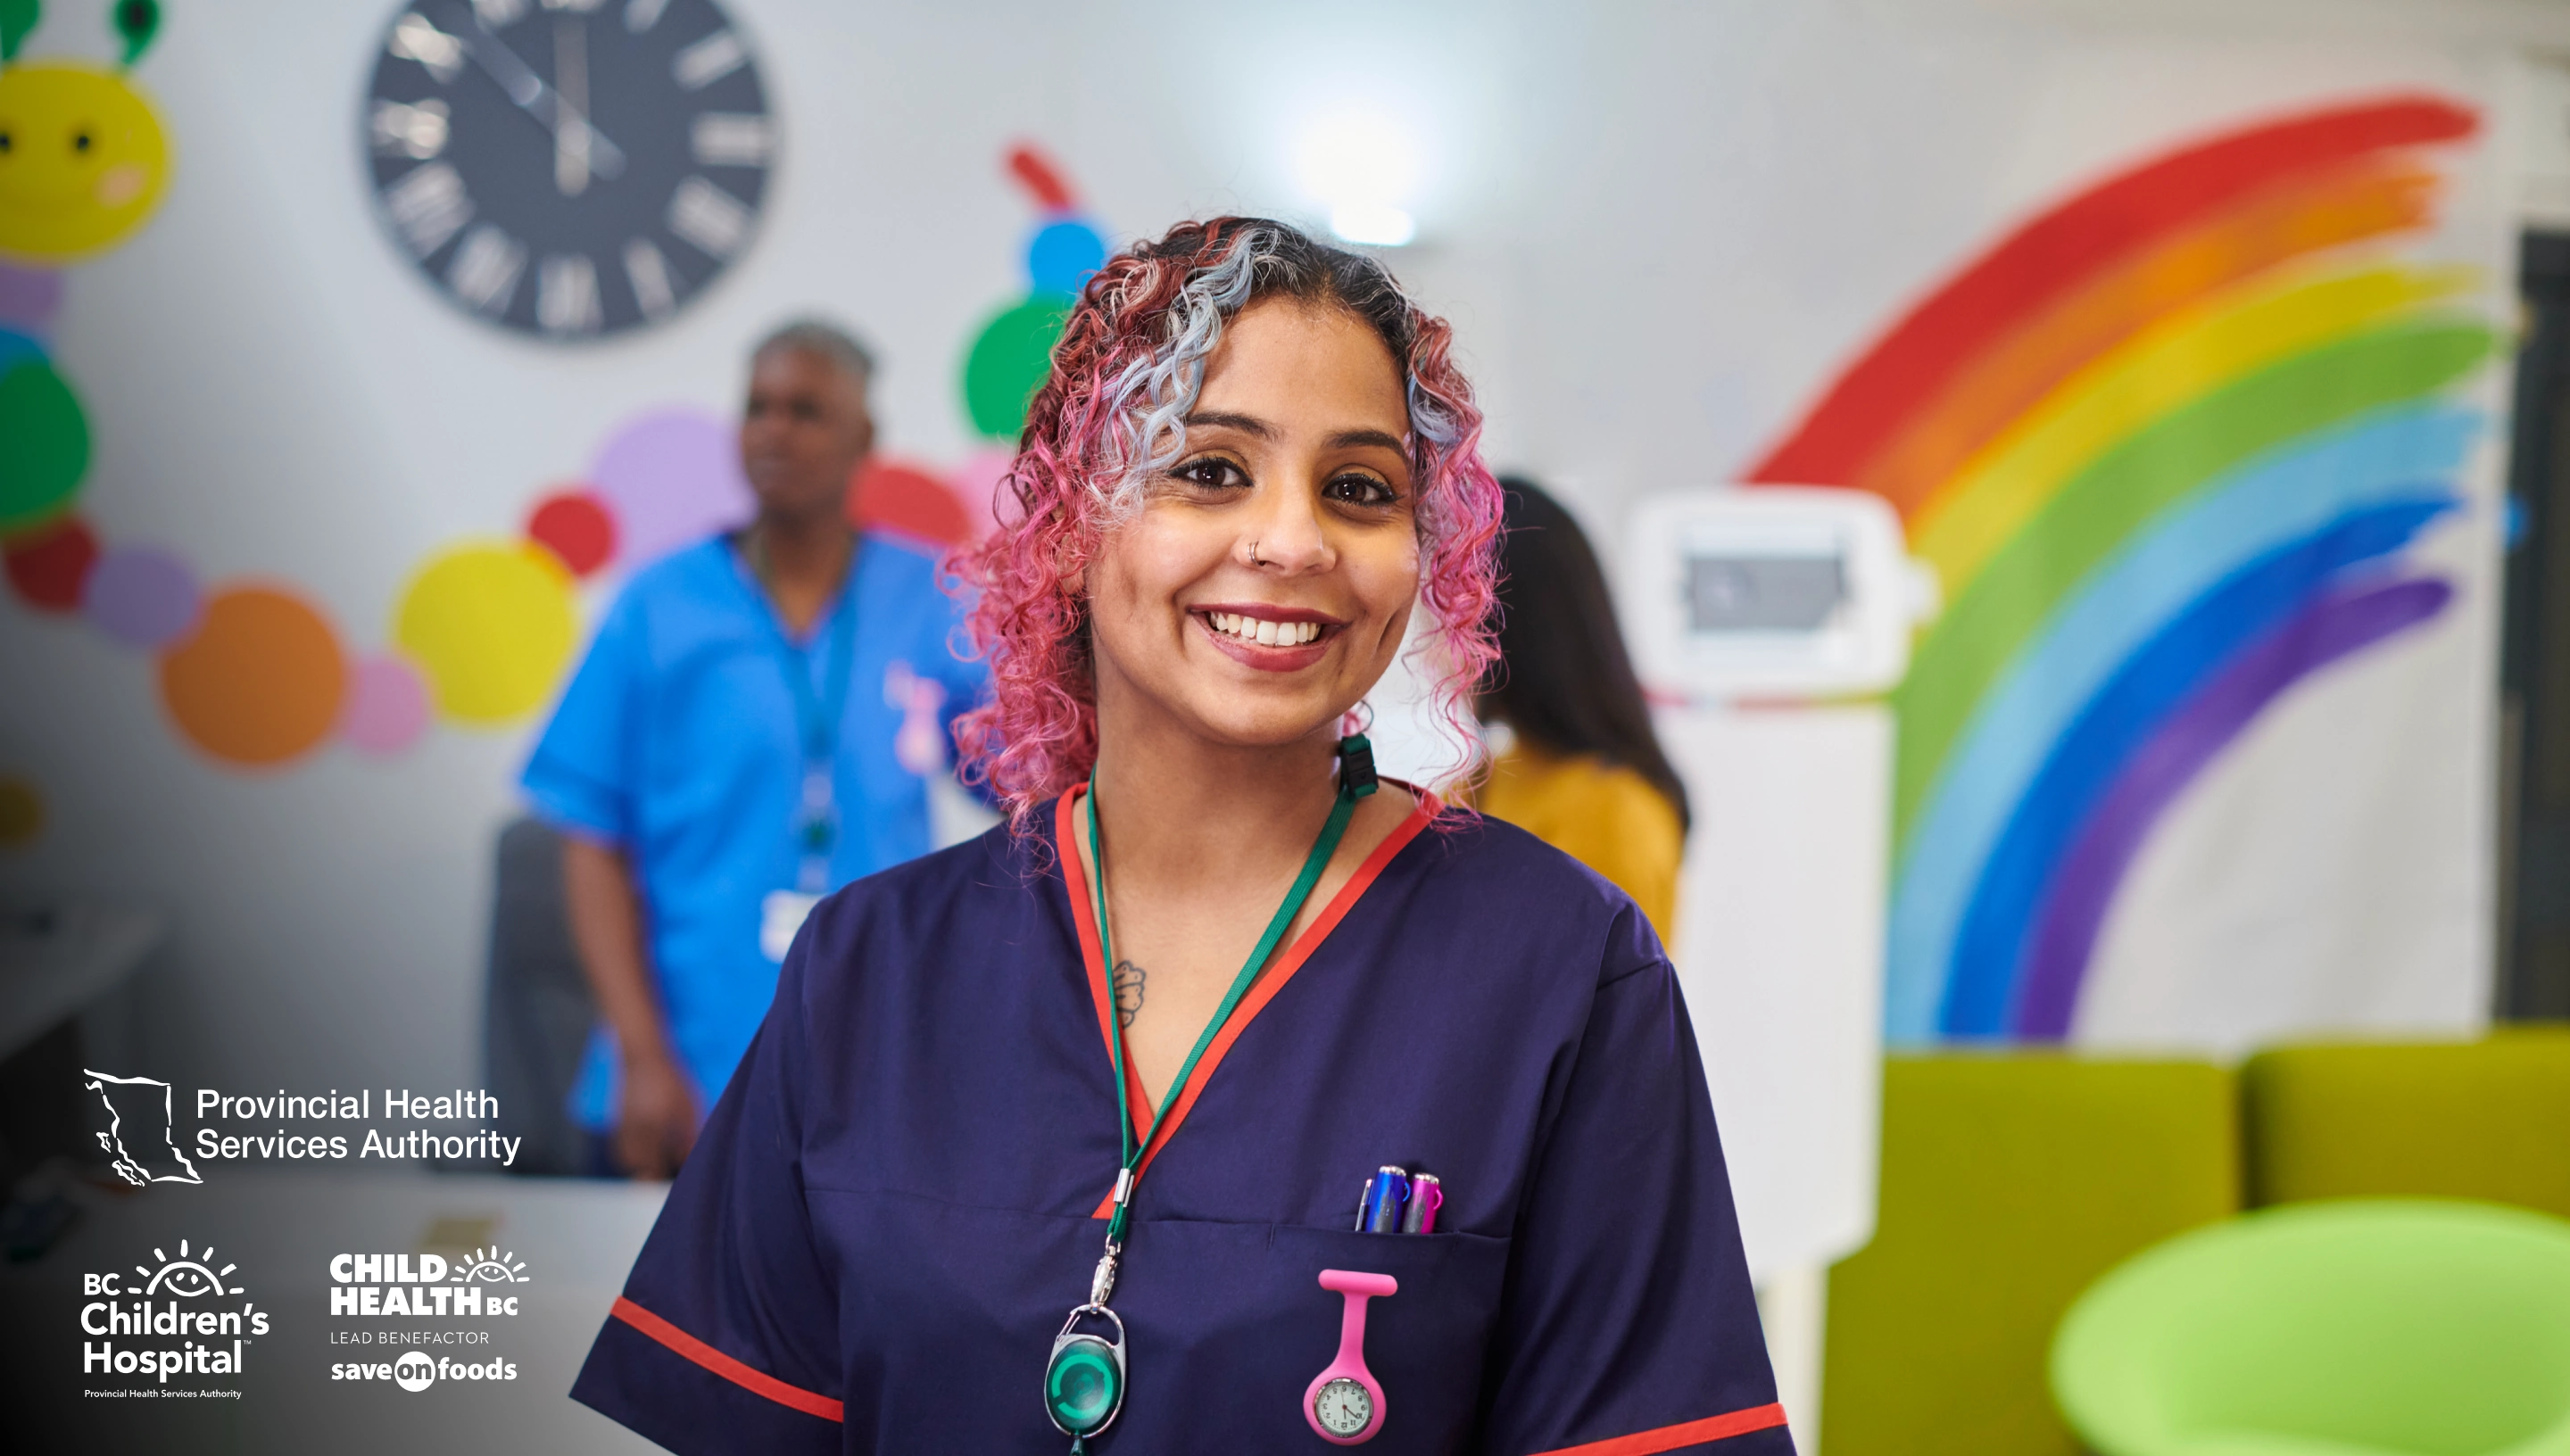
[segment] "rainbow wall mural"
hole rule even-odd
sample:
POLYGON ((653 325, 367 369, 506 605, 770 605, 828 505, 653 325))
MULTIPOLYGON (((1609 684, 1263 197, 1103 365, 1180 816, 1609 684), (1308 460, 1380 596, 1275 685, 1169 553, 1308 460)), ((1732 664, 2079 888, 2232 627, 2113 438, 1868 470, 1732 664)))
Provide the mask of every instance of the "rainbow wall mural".
POLYGON ((2474 139, 2475 111, 2437 96, 2376 97, 2265 122, 2145 161, 2049 207, 1970 261, 1867 346, 1748 479, 1755 483, 1837 485, 1877 492, 1903 512, 1914 550, 1938 572, 1947 607, 1919 640, 1910 677, 1900 689, 1887 1031, 1894 1041, 2067 1037, 2100 930, 2123 877, 2160 818, 2263 710, 2305 678, 2432 620, 2452 601, 2453 583, 2406 562, 2405 549, 2461 506, 2455 479, 2485 421, 2452 396, 2489 362, 2499 338, 2471 299, 2481 282, 2470 270, 2403 263, 2392 254, 2435 220, 2438 153, 2474 139))

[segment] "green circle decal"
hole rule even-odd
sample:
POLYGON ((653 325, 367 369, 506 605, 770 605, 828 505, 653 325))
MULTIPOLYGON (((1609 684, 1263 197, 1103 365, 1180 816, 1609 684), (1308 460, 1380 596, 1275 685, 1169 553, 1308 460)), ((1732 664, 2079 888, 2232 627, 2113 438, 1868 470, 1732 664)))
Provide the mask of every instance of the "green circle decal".
POLYGON ((90 435, 81 406, 64 380, 48 362, 24 358, 0 377, 0 440, 8 443, 0 452, 0 532, 11 532, 40 523, 59 513, 76 492, 90 461, 90 435))
POLYGON ((977 431, 989 438, 1014 441, 1023 429, 1028 405, 1051 371, 1051 353, 1068 317, 1071 299, 1059 295, 1037 295, 997 315, 980 330, 967 359, 963 381, 968 411, 977 431))

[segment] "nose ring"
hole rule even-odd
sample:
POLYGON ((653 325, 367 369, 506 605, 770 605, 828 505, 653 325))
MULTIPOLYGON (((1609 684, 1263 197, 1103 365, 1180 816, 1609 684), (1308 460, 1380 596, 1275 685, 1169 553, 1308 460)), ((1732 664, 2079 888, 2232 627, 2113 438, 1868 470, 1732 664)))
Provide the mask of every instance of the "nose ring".
POLYGON ((1254 539, 1249 545, 1249 563, 1254 566, 1264 564, 1259 555, 1259 543, 1254 539))

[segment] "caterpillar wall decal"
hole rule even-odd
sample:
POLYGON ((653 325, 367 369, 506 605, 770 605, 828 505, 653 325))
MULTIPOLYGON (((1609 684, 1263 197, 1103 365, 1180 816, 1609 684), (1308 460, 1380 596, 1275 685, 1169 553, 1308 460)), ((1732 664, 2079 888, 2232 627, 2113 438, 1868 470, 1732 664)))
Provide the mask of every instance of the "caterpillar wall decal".
POLYGON ((2115 890, 2160 817, 2266 707, 2311 674, 2436 617, 2453 597, 2450 582, 2402 565, 2404 549, 2461 504, 2454 479, 2485 421, 2450 397, 2491 359, 2498 334, 2465 299, 2481 282, 2470 270, 2409 265, 2388 254, 2435 219, 2434 150, 2469 143, 2480 126, 2472 109, 2430 95, 2368 98, 2257 124, 2138 164, 2048 208, 1972 259, 1864 349, 1748 480, 1855 487, 1882 495, 1903 513, 1915 550, 1938 571, 1948 608, 1918 642, 1912 673, 1900 690, 1887 1032, 1893 1039, 2065 1038, 2115 890))

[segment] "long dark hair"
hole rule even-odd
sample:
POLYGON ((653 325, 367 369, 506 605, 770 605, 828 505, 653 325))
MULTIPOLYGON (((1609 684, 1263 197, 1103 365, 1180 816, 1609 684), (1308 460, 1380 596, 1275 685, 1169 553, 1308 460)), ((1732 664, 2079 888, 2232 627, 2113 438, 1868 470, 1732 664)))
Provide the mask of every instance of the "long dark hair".
POLYGON ((1522 478, 1502 477, 1503 506, 1499 584, 1500 669, 1483 699, 1483 715, 1503 720, 1534 748, 1559 756, 1589 755, 1638 774, 1673 805, 1683 830, 1692 824, 1686 791, 1656 739, 1643 696, 1619 630, 1599 560, 1573 518, 1552 497, 1522 478))

